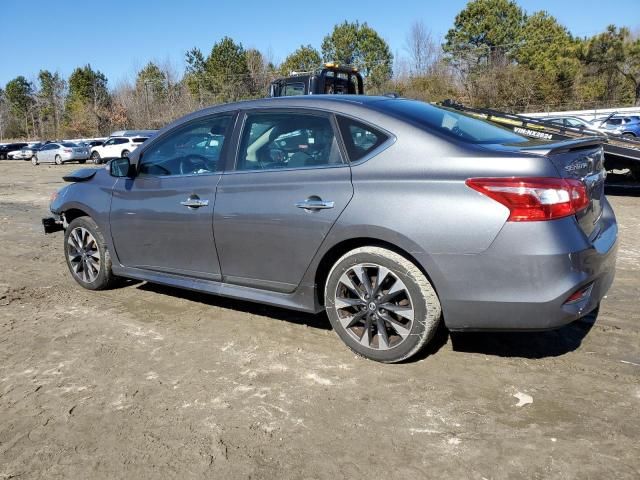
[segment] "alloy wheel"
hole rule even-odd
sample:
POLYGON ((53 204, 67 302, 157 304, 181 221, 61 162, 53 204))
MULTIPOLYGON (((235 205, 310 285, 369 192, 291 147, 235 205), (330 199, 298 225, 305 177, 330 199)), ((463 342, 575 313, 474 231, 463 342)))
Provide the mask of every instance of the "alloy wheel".
POLYGON ((364 347, 379 350, 386 350, 397 347, 409 337, 415 318, 414 305, 408 289, 401 279, 387 268, 376 264, 367 263, 352 266, 339 279, 334 296, 334 305, 340 322, 346 332, 364 347))
POLYGON ((67 253, 72 270, 75 276, 84 283, 91 283, 95 281, 99 274, 101 265, 100 260, 100 255, 97 242, 91 233, 86 229, 82 227, 76 227, 70 232, 67 243, 67 253))

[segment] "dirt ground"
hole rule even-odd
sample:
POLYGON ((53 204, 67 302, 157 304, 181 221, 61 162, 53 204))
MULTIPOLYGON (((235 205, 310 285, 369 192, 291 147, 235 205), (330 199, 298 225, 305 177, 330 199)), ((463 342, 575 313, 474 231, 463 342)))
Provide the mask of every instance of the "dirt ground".
POLYGON ((450 334, 442 328, 433 347, 416 361, 399 365, 382 365, 353 356, 330 329, 325 315, 314 316, 137 282, 112 291, 92 292, 81 289, 71 278, 62 257, 62 234, 43 236, 39 219, 47 214, 48 196, 63 183, 60 176, 78 165, 34 167, 23 161, 0 161, 0 478, 108 478, 401 479, 435 478, 496 479, 517 478, 638 479, 640 472, 640 196, 610 196, 619 220, 621 241, 616 280, 597 316, 552 332, 520 334, 450 334))

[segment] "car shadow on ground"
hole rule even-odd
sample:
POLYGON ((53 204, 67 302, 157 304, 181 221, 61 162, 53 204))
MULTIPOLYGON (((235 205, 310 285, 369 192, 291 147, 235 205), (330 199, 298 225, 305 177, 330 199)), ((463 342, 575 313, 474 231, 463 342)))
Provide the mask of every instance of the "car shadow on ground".
POLYGON ((580 319, 556 330, 537 332, 451 332, 450 335, 453 351, 476 353, 505 357, 517 357, 531 359, 560 356, 579 348, 583 340, 587 335, 595 323, 597 316, 597 310, 580 319))
POLYGON ((230 309, 245 313, 264 316, 296 324, 324 330, 331 330, 331 325, 325 313, 313 314, 291 310, 257 303, 224 297, 216 295, 181 289, 179 288, 150 283, 139 283, 136 288, 147 291, 179 298, 211 306, 230 309))
MULTIPOLYGON (((516 357, 534 359, 559 356, 578 349, 597 319, 597 310, 579 320, 558 329, 550 331, 532 332, 449 332, 442 321, 433 338, 421 352, 407 360, 408 364, 422 360, 436 353, 451 340, 452 351, 507 357, 516 357)), ((322 330, 331 330, 331 325, 325 313, 312 314, 261 304, 157 284, 141 282, 131 284, 133 288, 182 299, 210 306, 229 309, 250 314, 258 315, 322 330)))

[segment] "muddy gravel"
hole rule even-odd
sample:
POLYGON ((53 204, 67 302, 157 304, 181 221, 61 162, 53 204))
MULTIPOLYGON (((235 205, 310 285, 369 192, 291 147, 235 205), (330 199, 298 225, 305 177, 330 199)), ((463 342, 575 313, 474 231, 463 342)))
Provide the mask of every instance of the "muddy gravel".
POLYGON ((414 361, 399 365, 382 365, 353 356, 331 330, 325 315, 308 315, 149 284, 132 282, 104 293, 82 290, 70 277, 62 256, 62 234, 43 236, 39 219, 47 214, 48 196, 62 185, 61 176, 78 165, 33 167, 29 162, 1 161, 0 166, 0 478, 103 478, 406 479, 429 478, 501 479, 505 478, 638 479, 640 474, 640 196, 610 196, 619 219, 621 241, 616 280, 598 314, 553 332, 526 334, 451 334, 442 328, 430 349, 414 361))

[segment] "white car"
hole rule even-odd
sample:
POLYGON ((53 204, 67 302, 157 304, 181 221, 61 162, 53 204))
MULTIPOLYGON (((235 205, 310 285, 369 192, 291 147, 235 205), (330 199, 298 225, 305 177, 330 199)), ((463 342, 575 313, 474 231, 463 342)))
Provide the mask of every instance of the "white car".
POLYGON ((18 149, 18 150, 9 151, 7 154, 7 159, 12 160, 18 159, 22 159, 22 149, 18 149))
POLYGON ((134 150, 142 144, 149 137, 111 137, 101 145, 95 146, 91 148, 91 158, 95 164, 102 163, 105 159, 126 157, 134 150))

